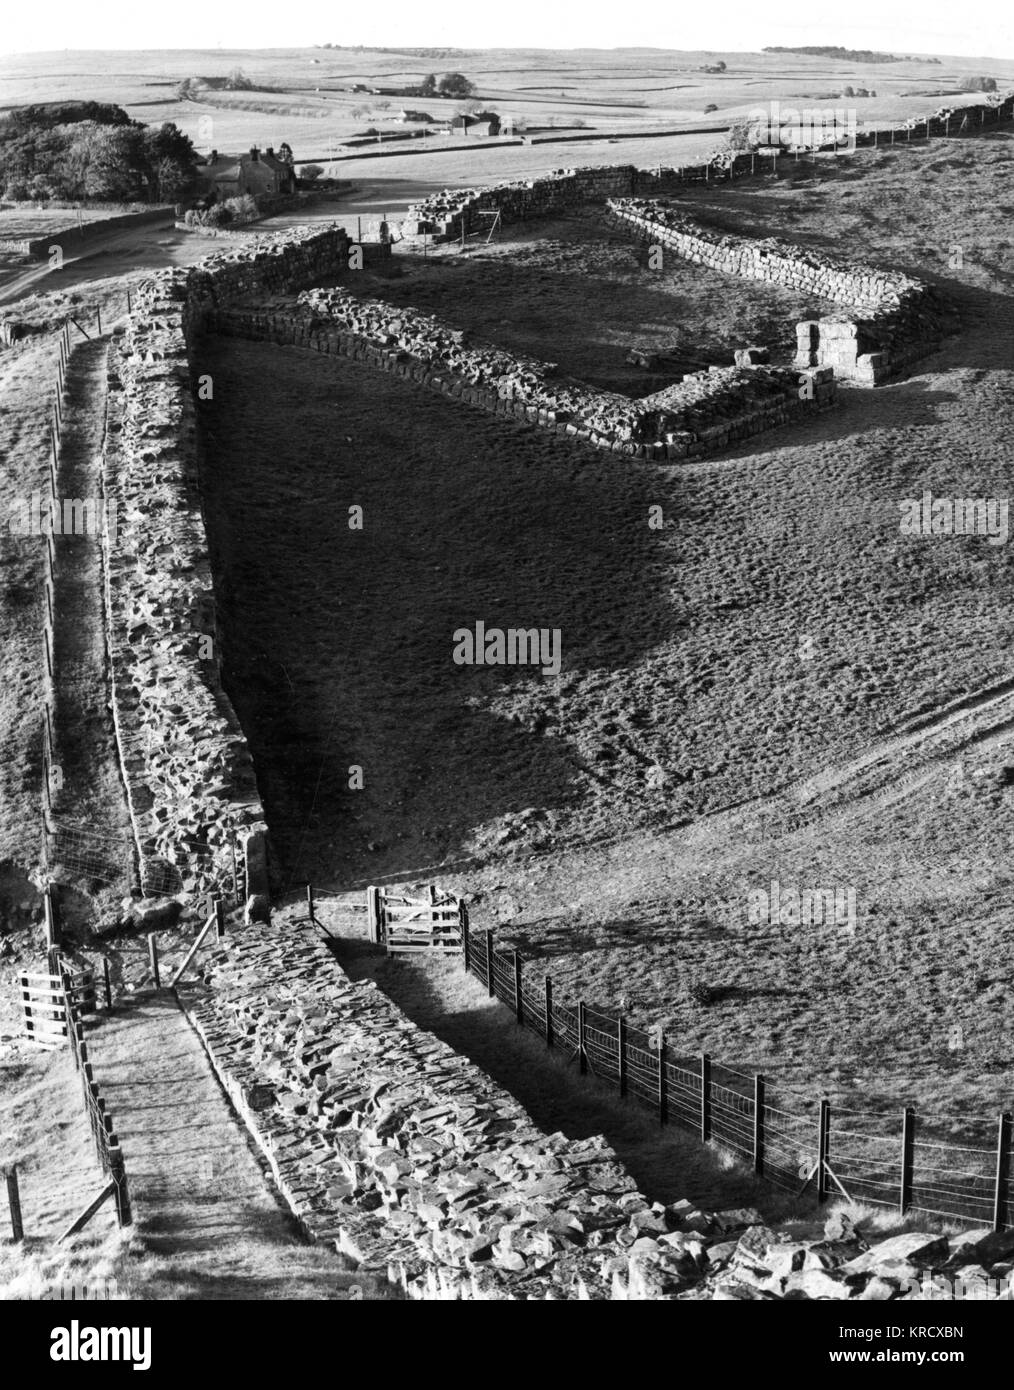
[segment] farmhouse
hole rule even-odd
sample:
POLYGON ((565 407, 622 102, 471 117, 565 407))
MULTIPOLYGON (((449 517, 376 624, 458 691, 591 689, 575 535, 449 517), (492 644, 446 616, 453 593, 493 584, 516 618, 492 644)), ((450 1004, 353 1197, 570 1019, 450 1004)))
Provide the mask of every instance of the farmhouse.
POLYGON ((462 113, 455 115, 451 122, 450 129, 453 134, 485 136, 496 136, 500 134, 501 124, 499 116, 494 112, 485 111, 473 114, 462 113))
POLYGON ((277 156, 270 145, 262 153, 257 146, 252 146, 249 153, 233 157, 221 155, 214 149, 206 163, 198 172, 201 193, 207 194, 214 193, 222 200, 243 195, 276 195, 293 193, 296 189, 296 175, 292 164, 277 156))

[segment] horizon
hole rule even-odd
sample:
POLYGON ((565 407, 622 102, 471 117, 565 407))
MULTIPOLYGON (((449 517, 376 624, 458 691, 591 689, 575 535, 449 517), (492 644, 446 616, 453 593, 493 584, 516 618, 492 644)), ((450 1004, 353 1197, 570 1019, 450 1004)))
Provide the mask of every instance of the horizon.
POLYGON ((80 52, 298 51, 335 43, 341 28, 341 50, 424 50, 568 52, 757 53, 769 47, 836 46, 909 56, 1014 61, 1014 22, 996 0, 990 0, 974 21, 943 6, 900 0, 886 16, 880 0, 857 0, 841 24, 810 23, 761 14, 748 0, 730 0, 720 21, 708 16, 682 18, 675 24, 657 3, 628 16, 605 11, 574 19, 529 0, 518 0, 508 14, 481 14, 461 0, 449 0, 438 17, 424 15, 408 0, 393 0, 383 16, 386 36, 396 32, 404 37, 398 45, 376 41, 376 17, 343 13, 337 20, 316 0, 298 0, 285 11, 286 43, 277 43, 278 21, 268 13, 252 16, 242 10, 216 6, 212 29, 206 5, 181 0, 170 14, 154 13, 117 0, 101 13, 83 13, 67 0, 58 0, 54 8, 13 14, 6 22, 0 57, 28 57, 80 52), (679 44, 658 42, 677 28, 679 44), (58 47, 51 46, 55 32, 65 39, 58 47), (586 39, 575 43, 575 25, 586 39))

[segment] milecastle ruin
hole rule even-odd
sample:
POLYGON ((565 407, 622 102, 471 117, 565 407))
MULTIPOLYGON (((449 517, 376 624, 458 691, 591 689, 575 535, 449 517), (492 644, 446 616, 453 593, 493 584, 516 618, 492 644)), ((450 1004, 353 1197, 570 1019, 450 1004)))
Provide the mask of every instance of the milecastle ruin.
MULTIPOLYGON (((839 383, 875 387, 939 346, 958 323, 938 289, 907 274, 831 257, 806 246, 717 233, 681 213, 677 194, 685 187, 758 172, 750 154, 688 170, 589 169, 428 199, 410 210, 408 235, 452 242, 494 210, 506 226, 591 204, 614 226, 677 257, 728 275, 801 289, 836 305, 834 314, 797 325, 797 354, 791 366, 772 366, 752 352, 637 400, 560 377, 546 363, 474 340, 450 322, 356 295, 351 236, 339 226, 280 234, 209 257, 193 269, 159 272, 145 284, 110 349, 108 414, 103 463, 105 497, 116 504, 118 535, 105 537, 106 618, 116 739, 139 858, 162 871, 145 885, 152 893, 199 899, 227 880, 239 845, 249 917, 267 917, 270 894, 267 827, 249 748, 223 686, 212 574, 200 498, 204 457, 195 404, 204 334, 244 336, 357 360, 472 407, 633 459, 663 464, 701 458, 834 403, 839 383)), ((263 924, 215 956, 207 973, 216 993, 186 1001, 216 1065, 308 1231, 339 1243, 350 1258, 376 1269, 391 1268, 416 1296, 551 1297, 625 1296, 650 1270, 656 1297, 700 1280, 703 1265, 699 1223, 674 1232, 665 1213, 644 1199, 606 1146, 541 1135, 520 1108, 472 1067, 399 1016, 374 987, 348 982, 318 943, 303 947, 263 924), (381 1102, 374 1072, 316 1028, 322 1006, 349 1020, 366 1056, 386 1056, 381 1102), (511 1215, 519 1190, 539 1211, 523 1231, 511 1215), (284 1115, 272 1110, 275 1088, 297 1097, 284 1115), (488 1192, 478 1228, 475 1188, 488 1192), (409 1113, 422 1090, 426 1113, 409 1113), (322 985, 325 965, 338 984, 322 985)), ((973 126, 1014 117, 1014 95, 1000 103, 966 109, 973 126)), ((913 139, 948 133, 941 113, 905 128, 913 139)), ((382 267, 393 251, 387 243, 361 247, 367 265, 382 267)))

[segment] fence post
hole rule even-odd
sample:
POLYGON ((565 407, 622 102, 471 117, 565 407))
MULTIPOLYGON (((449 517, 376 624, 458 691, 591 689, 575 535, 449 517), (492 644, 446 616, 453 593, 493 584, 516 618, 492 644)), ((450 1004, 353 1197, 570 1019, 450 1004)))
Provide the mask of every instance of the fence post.
POLYGON ((625 1017, 620 1014, 617 1025, 619 1094, 622 1098, 627 1096, 627 1027, 625 1017))
POLYGON ((700 1055, 700 1081, 701 1087, 700 1110, 700 1138, 702 1142, 707 1142, 711 1136, 711 1060, 709 1054, 703 1051, 700 1055))
POLYGON ((161 989, 160 975, 157 944, 155 934, 148 934, 149 959, 151 971, 154 979, 154 986, 157 991, 161 989))
POLYGON ((53 884, 47 884, 44 893, 45 932, 47 952, 55 948, 58 944, 58 937, 57 916, 53 899, 53 884))
POLYGON ((459 900, 459 927, 462 943, 463 963, 466 973, 470 972, 471 967, 469 921, 467 906, 463 900, 459 900))
POLYGON ((899 1205, 899 1214, 904 1218, 911 1201, 911 1193, 913 1166, 915 1113, 914 1109, 906 1107, 903 1112, 902 1148, 899 1205))
POLYGON ((488 997, 494 997, 495 993, 493 971, 493 960, 494 956, 493 943, 493 935, 491 930, 487 930, 486 935, 486 964, 488 997))
POLYGON ((763 1076, 755 1073, 754 1082, 754 1171, 759 1177, 764 1175, 764 1125, 763 1116, 765 1101, 765 1084, 763 1076))
POLYGON ((999 1115, 994 1198, 993 1227, 994 1231, 1002 1231, 1006 1228, 1005 1211, 1008 1198, 1012 1121, 1011 1112, 1004 1112, 999 1115))
POLYGON ((659 1035, 658 1062, 659 1073, 658 1078, 658 1099, 659 1121, 662 1126, 668 1123, 667 1044, 665 1035, 662 1031, 659 1035))
POLYGON ((111 1178, 116 1185, 115 1199, 118 1223, 121 1227, 131 1225, 132 1218, 125 1167, 121 1148, 117 1144, 109 1144, 108 1153, 111 1178))
POLYGON ((821 1098, 820 1102, 818 1144, 817 1189, 817 1198, 819 1203, 826 1201, 828 1195, 827 1176, 830 1118, 830 1101, 826 1098, 821 1098))
POLYGON ((585 1048, 585 1004, 582 999, 578 1004, 578 1048, 579 1070, 581 1074, 587 1074, 587 1060, 585 1048))
POLYGON ((545 1030, 546 1045, 551 1049, 554 1045, 553 1010, 553 995, 551 976, 545 975, 545 1015, 546 1019, 545 1030))
POLYGON ((224 901, 221 897, 216 897, 214 901, 214 909, 216 924, 216 938, 220 940, 224 939, 226 932, 225 905, 224 901))
POLYGON ((513 951, 513 964, 516 1020, 519 1025, 524 1024, 522 992, 522 962, 516 947, 513 951))
POLYGON ((367 897, 368 927, 370 940, 378 944, 381 939, 381 891, 379 887, 371 886, 366 889, 367 897))
POLYGON ((105 1002, 107 1011, 112 1011, 112 995, 111 978, 109 960, 108 956, 103 956, 103 969, 105 1002))
POLYGON ((10 1218, 14 1243, 20 1243, 24 1237, 24 1233, 16 1164, 5 1169, 5 1175, 10 1218))

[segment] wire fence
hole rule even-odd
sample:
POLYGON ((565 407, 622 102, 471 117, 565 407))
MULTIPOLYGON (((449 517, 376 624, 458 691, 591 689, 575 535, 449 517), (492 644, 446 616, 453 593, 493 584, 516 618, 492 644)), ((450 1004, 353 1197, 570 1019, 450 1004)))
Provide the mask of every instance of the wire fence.
MULTIPOLYGON (((802 1101, 797 1095, 776 1104, 767 1079, 714 1061, 708 1054, 676 1055, 663 1031, 632 1028, 621 1015, 602 1012, 581 1001, 574 1007, 555 1000, 549 975, 538 984, 518 951, 497 951, 492 933, 469 930, 465 921, 463 966, 516 1015, 517 1021, 578 1061, 579 1071, 618 1087, 620 1094, 656 1111, 662 1124, 673 1122, 749 1164, 758 1176, 799 1194, 811 1187, 820 1201, 834 1195, 896 1209, 901 1214, 917 1212, 1001 1230, 1014 1226, 1014 1200, 1010 1180, 1012 1121, 1008 1112, 996 1116, 994 1144, 949 1137, 952 1121, 935 1121, 906 1108, 896 1116, 833 1107, 825 1096, 802 1101)), ((967 1130, 977 1121, 965 1116, 967 1130)))

